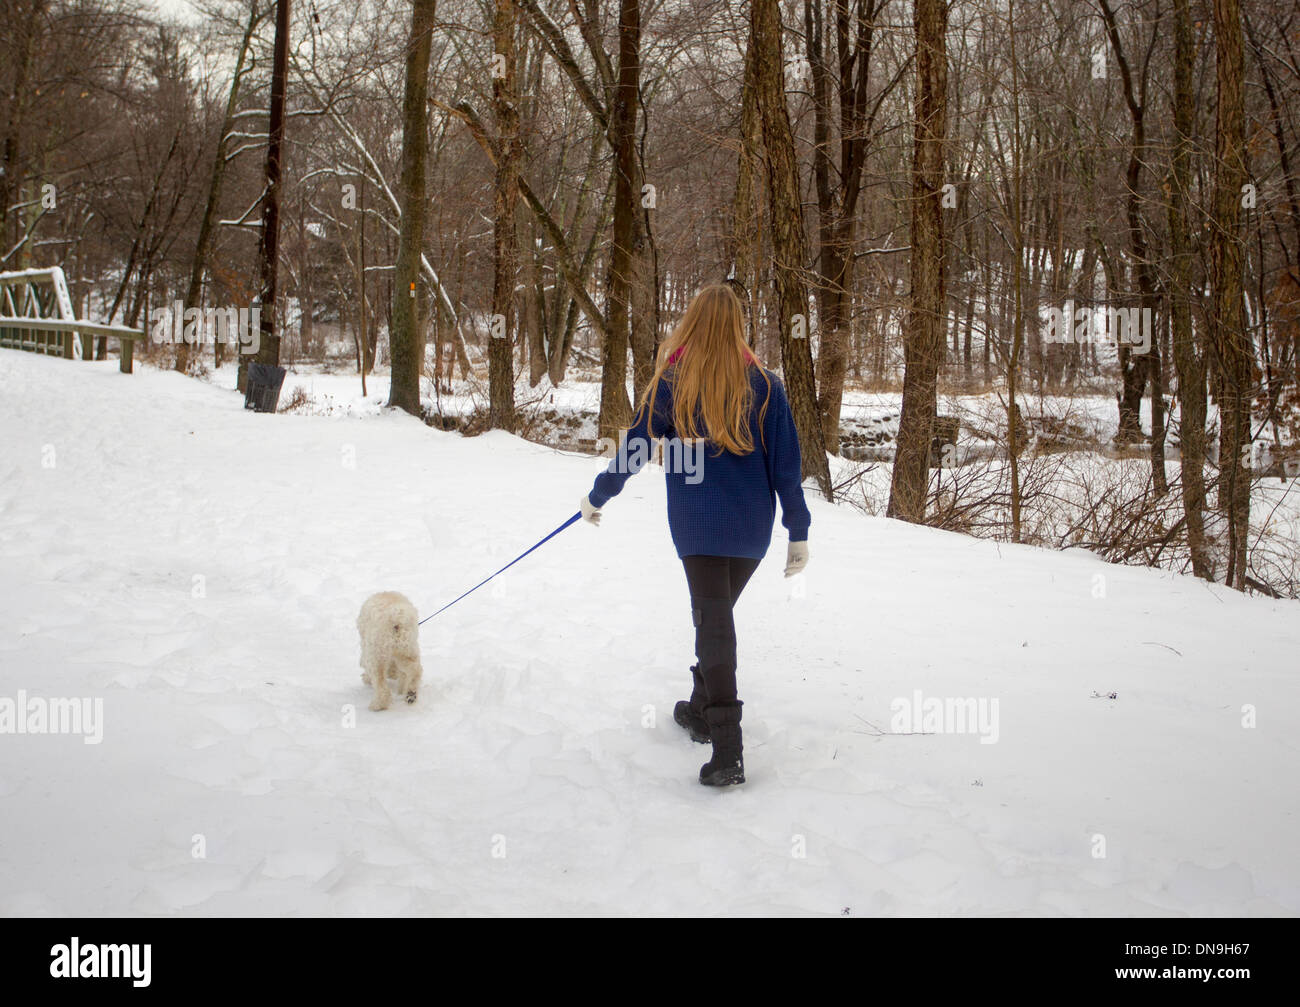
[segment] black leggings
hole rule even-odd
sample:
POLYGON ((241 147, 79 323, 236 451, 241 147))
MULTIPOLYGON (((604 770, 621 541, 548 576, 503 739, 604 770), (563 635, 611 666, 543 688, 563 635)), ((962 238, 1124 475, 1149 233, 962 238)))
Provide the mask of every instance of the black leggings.
POLYGON ((691 597, 693 621, 696 628, 695 650, 700 671, 706 687, 708 705, 736 702, 737 698, 736 671, 737 667, 736 640, 732 609, 760 561, 752 558, 699 555, 689 555, 682 558, 691 597))

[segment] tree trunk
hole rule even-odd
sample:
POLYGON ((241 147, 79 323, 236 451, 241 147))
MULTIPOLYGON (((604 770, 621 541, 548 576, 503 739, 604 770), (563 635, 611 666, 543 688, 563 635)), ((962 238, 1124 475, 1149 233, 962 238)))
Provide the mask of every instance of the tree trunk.
POLYGON ((756 297, 761 279, 759 263, 763 241, 762 236, 763 217, 755 180, 755 166, 762 163, 762 132, 757 103, 757 91, 754 84, 755 64, 753 45, 746 48, 742 100, 740 149, 737 160, 737 183, 733 203, 733 223, 731 239, 731 260, 734 278, 740 281, 750 293, 747 318, 749 330, 747 336, 750 345, 758 352, 758 321, 759 305, 756 297))
POLYGON ((635 218, 633 265, 629 293, 630 317, 630 335, 633 369, 633 401, 639 401, 644 388, 652 376, 659 342, 659 300, 658 259, 651 229, 650 207, 641 205, 644 174, 638 154, 636 169, 637 212, 635 218))
POLYGON ((493 250, 493 292, 492 309, 494 321, 504 319, 504 332, 492 330, 488 343, 489 381, 489 428, 514 429, 514 373, 512 347, 516 336, 515 292, 518 257, 516 226, 517 185, 516 180, 520 158, 519 115, 516 106, 516 55, 515 38, 517 13, 513 0, 497 0, 494 21, 495 52, 503 61, 503 75, 493 78, 493 101, 501 156, 495 172, 493 250))
POLYGON ((945 338, 945 265, 942 208, 945 162, 947 68, 946 63, 947 0, 916 0, 914 8, 917 77, 912 178, 910 275, 912 288, 904 344, 905 364, 903 396, 887 516, 920 523, 925 517, 933 417, 936 411, 936 378, 945 338))
POLYGON ((766 159, 779 332, 785 384, 800 443, 804 475, 814 477, 828 501, 833 495, 817 402, 809 334, 809 304, 803 270, 806 259, 797 160, 785 96, 780 9, 777 0, 752 0, 750 46, 754 55, 754 77, 766 159))
POLYGON ((1192 253, 1188 237, 1191 173, 1190 163, 1195 119, 1193 74, 1196 55, 1188 0, 1174 0, 1174 111, 1175 145, 1172 159, 1169 211, 1171 261, 1171 322, 1180 407, 1180 455, 1181 483, 1189 548, 1194 576, 1210 579, 1213 568, 1206 547, 1204 521, 1206 493, 1204 473, 1206 416, 1207 412, 1205 362, 1195 343, 1191 317, 1192 253))
MULTIPOLYGON (((1137 280, 1142 311, 1153 311, 1154 285, 1140 210, 1140 181, 1142 161, 1145 153, 1145 62, 1141 66, 1141 76, 1136 84, 1119 34, 1117 21, 1107 0, 1099 0, 1109 39, 1120 70, 1124 96, 1130 114, 1132 129, 1126 173, 1126 220, 1133 263, 1133 277, 1137 280)), ((1158 344, 1154 343, 1147 352, 1138 353, 1122 341, 1123 332, 1114 332, 1111 336, 1119 340, 1117 350, 1121 373, 1117 443, 1129 443, 1141 440, 1140 404, 1153 368, 1158 366, 1158 344)), ((1158 456, 1161 468, 1156 476, 1157 492, 1167 491, 1163 468, 1163 448, 1153 424, 1152 439, 1153 466, 1158 456)), ((1158 417, 1153 407, 1153 421, 1158 417)))
POLYGON ((406 55, 403 107, 403 129, 400 195, 402 202, 398 250, 393 273, 392 320, 389 337, 391 382, 388 406, 400 408, 416 416, 421 414, 419 385, 424 353, 423 330, 419 323, 418 282, 423 244, 425 209, 425 163, 427 151, 427 116, 428 74, 436 0, 413 0, 412 29, 406 55))
POLYGON ((1245 182, 1242 32, 1238 0, 1214 0, 1217 99, 1213 204, 1213 224, 1210 243, 1212 312, 1211 330, 1220 387, 1220 432, 1218 505, 1228 524, 1228 560, 1224 583, 1245 590, 1251 478, 1249 451, 1252 391, 1252 353, 1243 318, 1243 248, 1240 225, 1240 192, 1245 182))
POLYGON ((373 365, 373 349, 367 333, 367 311, 365 273, 365 182, 364 178, 358 178, 358 202, 359 208, 357 230, 357 251, 356 255, 357 269, 357 337, 358 345, 357 364, 361 379, 363 398, 367 396, 367 385, 366 378, 373 365))
POLYGON ((816 370, 819 410, 825 447, 833 454, 838 454, 841 409, 849 348, 857 210, 873 113, 866 95, 872 68, 872 52, 880 0, 854 6, 838 2, 833 4, 834 55, 829 59, 824 52, 823 0, 805 0, 805 34, 814 95, 813 173, 818 206, 819 318, 819 347, 816 370), (832 90, 838 107, 839 161, 834 165, 831 155, 832 90))
MULTIPOLYGON (((279 219, 281 197, 282 151, 285 126, 285 104, 290 0, 277 0, 267 153, 265 165, 265 190, 263 194, 259 251, 261 282, 259 298, 260 310, 260 341, 256 356, 259 363, 278 366, 280 358, 279 322, 277 318, 279 219)), ((240 374, 246 373, 241 360, 240 374)))
POLYGON ((616 441, 622 429, 630 424, 631 409, 626 386, 629 339, 629 303, 640 197, 635 146, 638 89, 639 85, 640 9, 638 0, 621 0, 619 20, 619 64, 613 111, 610 120, 610 143, 615 155, 615 195, 612 245, 607 276, 608 326, 604 342, 598 436, 616 441))
POLYGON ((1022 413, 1017 400, 1019 365, 1023 349, 1025 320, 1023 272, 1024 258, 1022 130, 1020 113, 1021 92, 1019 88, 1014 5, 1008 5, 1008 34, 1011 71, 1012 145, 1011 227, 1012 231, 1014 313, 1011 348, 1007 358, 1007 437, 1009 462, 1011 537, 1013 544, 1022 542, 1022 488, 1019 461, 1023 428, 1022 413))

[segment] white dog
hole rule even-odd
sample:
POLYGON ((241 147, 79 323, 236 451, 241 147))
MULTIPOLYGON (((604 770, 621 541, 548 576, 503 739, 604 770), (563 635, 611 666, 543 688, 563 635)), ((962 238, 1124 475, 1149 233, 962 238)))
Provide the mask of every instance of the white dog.
POLYGON ((397 592, 380 592, 369 597, 362 607, 356 623, 361 639, 360 665, 363 670, 362 679, 365 684, 374 686, 375 694, 369 709, 376 711, 387 709, 392 699, 388 679, 398 680, 398 690, 408 704, 415 703, 422 674, 419 651, 417 610, 405 596, 397 592))

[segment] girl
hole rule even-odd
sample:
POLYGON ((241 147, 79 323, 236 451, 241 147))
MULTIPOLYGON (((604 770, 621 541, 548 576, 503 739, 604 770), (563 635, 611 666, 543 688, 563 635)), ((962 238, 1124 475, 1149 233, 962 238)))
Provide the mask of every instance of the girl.
POLYGON ((683 565, 691 599, 697 663, 692 669, 694 683, 690 699, 676 704, 674 719, 698 742, 713 742, 713 758, 700 769, 700 783, 714 787, 744 783, 733 607, 769 547, 778 497, 789 539, 785 576, 801 572, 807 564, 810 517, 801 487, 801 454, 783 383, 761 364, 745 343, 742 304, 730 284, 719 283, 700 289, 658 356, 655 372, 647 386, 632 427, 622 437, 617 455, 581 502, 582 517, 598 525, 603 504, 618 493, 649 455, 650 441, 664 436, 679 442, 664 449, 669 528, 683 565), (699 466, 669 465, 669 459, 683 459, 694 449, 699 466))

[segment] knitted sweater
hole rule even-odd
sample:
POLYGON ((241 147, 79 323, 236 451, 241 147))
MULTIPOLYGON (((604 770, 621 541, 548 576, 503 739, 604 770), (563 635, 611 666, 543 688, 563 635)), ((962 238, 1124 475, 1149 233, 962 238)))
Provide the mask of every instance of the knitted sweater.
POLYGON ((651 439, 664 437, 664 465, 667 483, 667 513, 672 540, 679 557, 696 554, 761 559, 769 547, 775 516, 775 501, 780 498, 783 522, 791 541, 806 541, 811 519, 802 491, 800 448, 784 387, 777 375, 753 364, 748 369, 755 400, 750 416, 750 430, 755 449, 745 456, 726 451, 710 439, 689 445, 675 435, 672 393, 675 368, 669 366, 655 389, 653 410, 640 410, 639 422, 625 432, 607 470, 596 477, 589 499, 593 507, 601 508, 650 457, 651 439))

